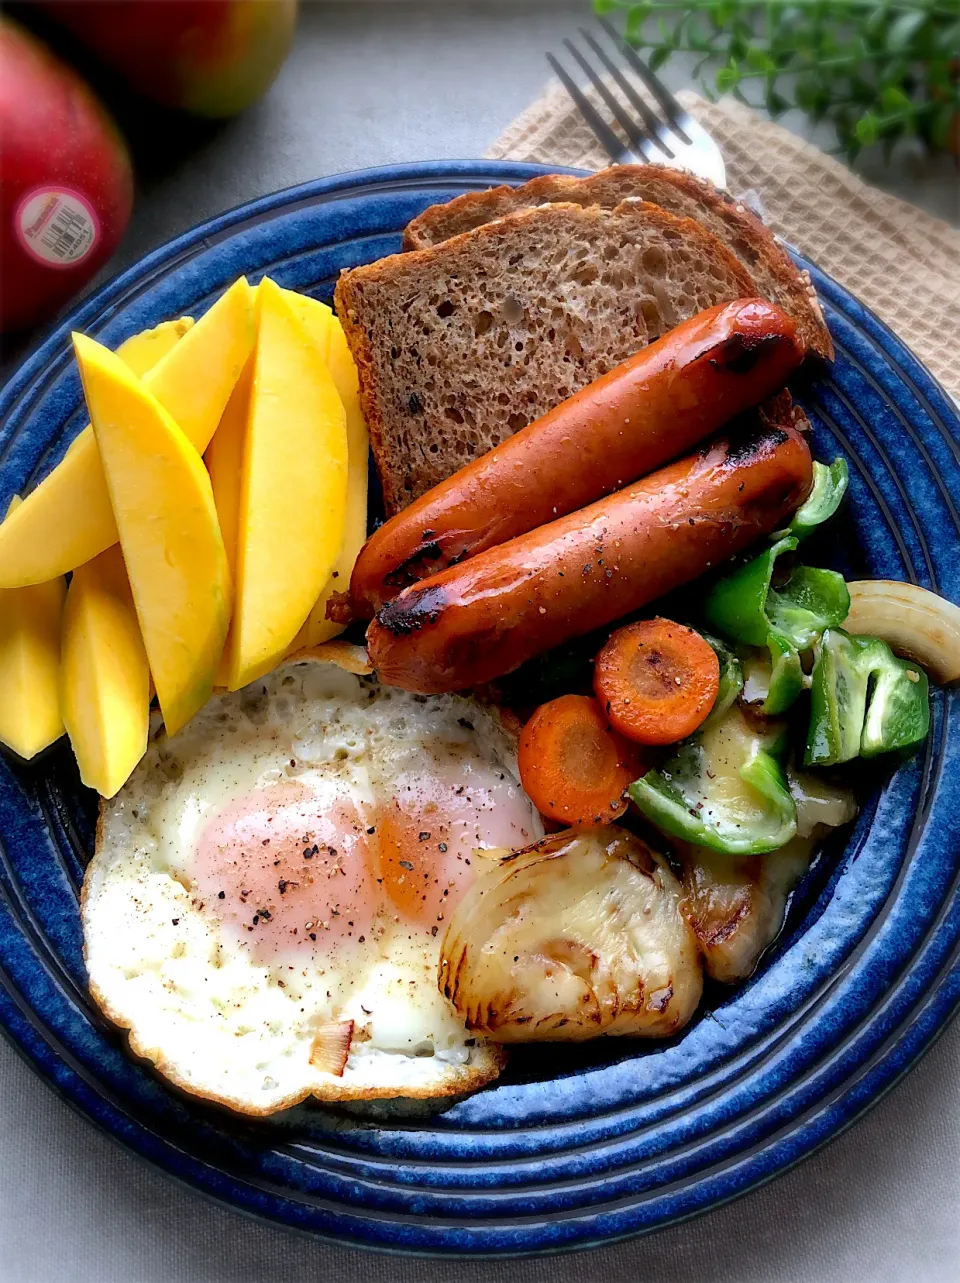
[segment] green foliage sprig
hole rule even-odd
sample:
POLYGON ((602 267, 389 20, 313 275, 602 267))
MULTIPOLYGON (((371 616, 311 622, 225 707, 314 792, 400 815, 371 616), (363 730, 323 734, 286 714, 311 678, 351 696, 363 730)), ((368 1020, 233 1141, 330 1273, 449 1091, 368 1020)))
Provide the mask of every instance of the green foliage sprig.
POLYGON ((900 138, 919 138, 931 151, 957 145, 960 80, 960 8, 955 0, 705 0, 688 5, 661 0, 594 0, 597 12, 625 11, 626 37, 647 55, 654 70, 679 52, 699 55, 693 75, 709 98, 730 92, 743 102, 762 102, 774 119, 796 106, 816 121, 830 121, 836 129, 841 150, 852 160, 864 146, 880 142, 888 155, 900 138), (706 70, 712 71, 712 84, 705 79, 706 70))

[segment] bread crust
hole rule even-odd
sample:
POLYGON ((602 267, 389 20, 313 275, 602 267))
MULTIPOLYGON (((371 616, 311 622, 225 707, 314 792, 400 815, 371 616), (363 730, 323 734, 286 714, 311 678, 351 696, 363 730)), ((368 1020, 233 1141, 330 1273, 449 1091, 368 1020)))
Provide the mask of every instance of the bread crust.
MULTIPOLYGON (((429 248, 390 256, 340 274, 334 301, 359 372, 361 400, 383 489, 388 516, 541 414, 702 307, 760 293, 751 275, 730 249, 696 220, 678 217, 651 203, 631 199, 609 210, 596 204, 558 203, 517 210, 429 248), (493 333, 473 341, 471 331, 460 329, 457 338, 474 359, 470 410, 475 420, 467 448, 456 442, 444 409, 421 393, 429 378, 407 358, 412 339, 436 331, 429 344, 445 336, 436 320, 438 309, 424 299, 432 287, 461 297, 468 286, 496 312, 505 296, 523 293, 527 261, 542 245, 557 244, 560 255, 576 239, 614 249, 625 239, 639 255, 645 244, 665 260, 672 254, 690 278, 698 278, 698 303, 671 317, 669 301, 658 305, 656 318, 634 315, 638 300, 628 286, 606 290, 607 319, 616 330, 615 341, 601 361, 600 347, 585 351, 594 337, 580 321, 579 355, 560 358, 538 334, 541 365, 524 372, 530 352, 513 363, 512 339, 530 335, 507 333, 510 325, 502 323, 503 358, 484 345, 493 333), (391 330, 390 311, 399 315, 398 327, 391 330), (507 399, 508 378, 513 380, 514 400, 507 399), (410 411, 401 403, 409 391, 410 411), (413 428, 402 421, 414 416, 413 428)), ((579 286, 575 261, 573 275, 563 278, 571 291, 570 314, 587 299, 590 286, 579 286)), ((669 264, 649 270, 659 288, 670 274, 669 264)), ((532 326, 542 323, 542 306, 532 326)))
POLYGON ((833 359, 833 344, 808 273, 799 271, 772 233, 753 212, 714 185, 687 172, 654 165, 611 166, 585 178, 557 174, 539 176, 518 187, 503 185, 481 192, 470 192, 422 211, 405 229, 403 244, 405 250, 421 250, 517 210, 557 202, 613 207, 626 199, 640 198, 659 205, 671 213, 704 218, 708 227, 733 250, 756 279, 762 295, 781 305, 795 319, 804 345, 824 359, 833 359))

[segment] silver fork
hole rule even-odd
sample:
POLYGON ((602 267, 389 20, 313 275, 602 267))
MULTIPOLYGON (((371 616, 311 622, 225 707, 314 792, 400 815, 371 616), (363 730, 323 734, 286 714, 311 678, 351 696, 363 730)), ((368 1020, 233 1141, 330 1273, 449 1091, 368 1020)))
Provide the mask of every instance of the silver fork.
POLYGON ((662 112, 662 117, 657 115, 617 63, 589 31, 579 27, 580 35, 630 105, 626 107, 612 91, 608 82, 571 40, 563 42, 589 79, 628 141, 624 142, 583 92, 570 74, 550 52, 546 54, 547 60, 578 108, 592 132, 615 163, 654 163, 687 170, 724 188, 726 180, 725 165, 717 143, 682 106, 607 19, 599 17, 599 22, 626 63, 652 95, 662 112))

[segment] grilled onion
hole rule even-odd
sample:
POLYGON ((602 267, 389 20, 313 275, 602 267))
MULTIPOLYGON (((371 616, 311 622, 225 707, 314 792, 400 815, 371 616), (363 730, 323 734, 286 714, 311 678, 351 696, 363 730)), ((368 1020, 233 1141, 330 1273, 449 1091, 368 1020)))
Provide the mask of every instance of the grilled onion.
POLYGON ((685 1025, 696 1008, 703 987, 694 933, 680 911, 681 887, 663 860, 630 833, 611 827, 563 831, 504 858, 477 881, 457 907, 444 938, 439 971, 440 988, 472 1029, 497 1042, 589 1039, 601 1035, 668 1036, 685 1025))
POLYGON ((681 842, 675 845, 682 868, 687 912, 698 940, 707 975, 729 984, 751 976, 762 953, 778 935, 783 922, 788 895, 810 865, 815 844, 813 837, 796 837, 779 849, 762 856, 731 857, 681 842))
POLYGON ((920 663, 937 683, 946 685, 960 680, 960 607, 932 592, 916 585, 888 580, 865 580, 848 583, 851 604, 849 614, 843 625, 846 631, 854 634, 877 637, 886 642, 894 652, 920 663))

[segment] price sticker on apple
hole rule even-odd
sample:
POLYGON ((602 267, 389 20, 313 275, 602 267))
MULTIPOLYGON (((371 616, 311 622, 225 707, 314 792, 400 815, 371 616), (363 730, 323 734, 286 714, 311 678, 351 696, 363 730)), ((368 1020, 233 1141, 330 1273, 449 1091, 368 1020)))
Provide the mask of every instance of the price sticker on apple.
POLYGON ((36 260, 55 268, 73 267, 87 257, 96 245, 100 236, 99 220, 93 207, 83 195, 75 190, 47 186, 32 190, 22 199, 15 214, 14 227, 19 241, 28 254, 36 260))

